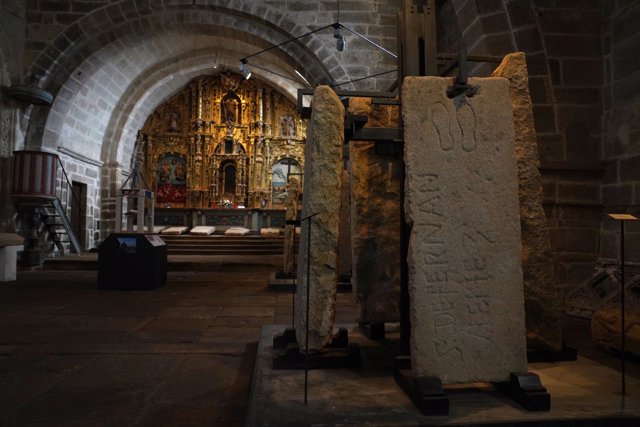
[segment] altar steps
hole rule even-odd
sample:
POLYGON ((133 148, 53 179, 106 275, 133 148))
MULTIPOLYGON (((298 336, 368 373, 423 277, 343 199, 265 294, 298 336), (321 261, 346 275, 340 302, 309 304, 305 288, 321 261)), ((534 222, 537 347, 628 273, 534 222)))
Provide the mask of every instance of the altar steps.
POLYGON ((226 236, 222 235, 202 236, 180 235, 163 235, 161 236, 167 245, 169 255, 259 255, 282 254, 284 250, 284 241, 283 237, 265 237, 253 235, 243 236, 226 236))

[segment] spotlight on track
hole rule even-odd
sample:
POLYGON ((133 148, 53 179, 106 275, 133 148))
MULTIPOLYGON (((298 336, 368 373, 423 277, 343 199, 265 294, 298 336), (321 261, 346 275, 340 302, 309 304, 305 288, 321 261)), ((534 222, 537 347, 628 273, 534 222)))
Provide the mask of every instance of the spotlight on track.
POLYGON ((239 69, 242 74, 244 78, 248 80, 251 76, 252 73, 251 72, 248 68, 246 59, 241 59, 240 61, 240 65, 239 69))
POLYGON ((345 50, 346 45, 346 41, 340 30, 342 26, 338 23, 333 24, 334 32, 334 38, 337 39, 336 43, 336 47, 339 52, 341 52, 345 50))

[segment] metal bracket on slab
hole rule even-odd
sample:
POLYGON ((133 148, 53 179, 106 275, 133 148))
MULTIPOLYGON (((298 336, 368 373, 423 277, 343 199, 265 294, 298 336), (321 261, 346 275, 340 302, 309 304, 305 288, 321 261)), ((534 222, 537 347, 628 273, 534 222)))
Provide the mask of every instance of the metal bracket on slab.
POLYGON ((495 387, 499 389, 521 406, 528 411, 550 411, 550 395, 542 384, 538 375, 530 372, 523 372, 521 373, 511 373, 509 381, 503 382, 493 383, 495 387))

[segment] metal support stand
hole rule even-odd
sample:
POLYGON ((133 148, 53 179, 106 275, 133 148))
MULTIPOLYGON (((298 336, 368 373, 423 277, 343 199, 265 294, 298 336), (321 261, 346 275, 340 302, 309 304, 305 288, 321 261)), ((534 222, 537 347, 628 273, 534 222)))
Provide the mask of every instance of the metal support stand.
POLYGON ((626 340, 625 297, 625 255, 624 232, 624 225, 625 221, 634 221, 640 219, 632 215, 622 213, 624 214, 608 214, 612 219, 620 221, 620 261, 621 305, 621 393, 624 397, 626 394, 626 368, 625 364, 626 360, 626 340))
MULTIPOLYGON (((415 377, 411 369, 411 359, 407 356, 400 356, 395 359, 394 376, 396 382, 419 409, 423 415, 449 415, 449 400, 446 394, 440 378, 435 376, 421 377, 415 377)), ((509 381, 493 383, 494 387, 502 392, 528 411, 548 411, 550 407, 550 395, 542 384, 537 374, 526 372, 521 373, 511 373, 509 381)))
POLYGON ((409 356, 399 356, 395 358, 394 369, 394 377, 396 382, 402 389, 405 393, 420 410, 423 415, 449 415, 449 400, 443 389, 441 380, 437 377, 415 377, 411 369, 411 361, 409 356))
POLYGON ((307 254, 306 277, 307 289, 306 298, 305 345, 303 354, 297 341, 295 328, 288 328, 280 335, 274 337, 273 344, 274 353, 273 362, 273 369, 280 370, 291 370, 304 369, 304 402, 306 406, 308 399, 308 369, 355 368, 360 368, 360 349, 358 344, 348 344, 348 331, 342 327, 334 338, 323 350, 310 354, 308 344, 309 328, 310 295, 311 233, 312 219, 317 213, 295 221, 299 225, 304 221, 308 221, 307 234, 307 254))
POLYGON ((625 369, 626 343, 626 338, 625 305, 625 258, 624 235, 624 221, 620 221, 621 231, 620 230, 621 235, 620 240, 621 247, 620 251, 621 257, 621 265, 620 269, 621 273, 621 394, 626 395, 626 373, 625 369))
POLYGON ((522 373, 511 373, 509 381, 505 382, 495 383, 493 385, 512 399, 527 411, 546 411, 550 410, 550 395, 542 384, 537 374, 528 372, 522 373))
POLYGON ((309 347, 308 343, 309 331, 309 318, 310 296, 310 291, 311 287, 310 280, 310 273, 311 255, 310 251, 312 218, 318 213, 309 216, 301 220, 308 220, 307 233, 307 250, 306 273, 306 302, 305 325, 305 349, 304 360, 305 364, 304 387, 304 404, 307 405, 308 389, 308 381, 309 359, 309 347))
POLYGON ((372 340, 385 340, 385 323, 369 323, 361 322, 358 326, 362 333, 368 338, 372 340))

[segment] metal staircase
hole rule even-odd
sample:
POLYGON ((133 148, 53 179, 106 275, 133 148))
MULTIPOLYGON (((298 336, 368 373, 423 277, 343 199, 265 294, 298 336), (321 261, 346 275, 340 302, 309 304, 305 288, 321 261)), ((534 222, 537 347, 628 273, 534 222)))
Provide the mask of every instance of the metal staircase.
POLYGON ((57 155, 50 153, 30 151, 15 152, 14 167, 14 177, 12 195, 18 208, 21 213, 17 223, 22 232, 28 236, 26 240, 39 242, 40 247, 45 243, 50 254, 56 250, 62 257, 69 249, 79 255, 82 251, 82 246, 74 230, 74 225, 67 214, 75 206, 80 206, 79 195, 74 193, 73 188, 62 163, 57 155))
POLYGON ((44 211, 41 215, 42 221, 47 232, 48 236, 62 256, 65 252, 65 244, 69 244, 75 253, 81 255, 81 245, 73 229, 71 222, 66 213, 66 210, 59 198, 51 200, 50 205, 44 206, 44 211))

